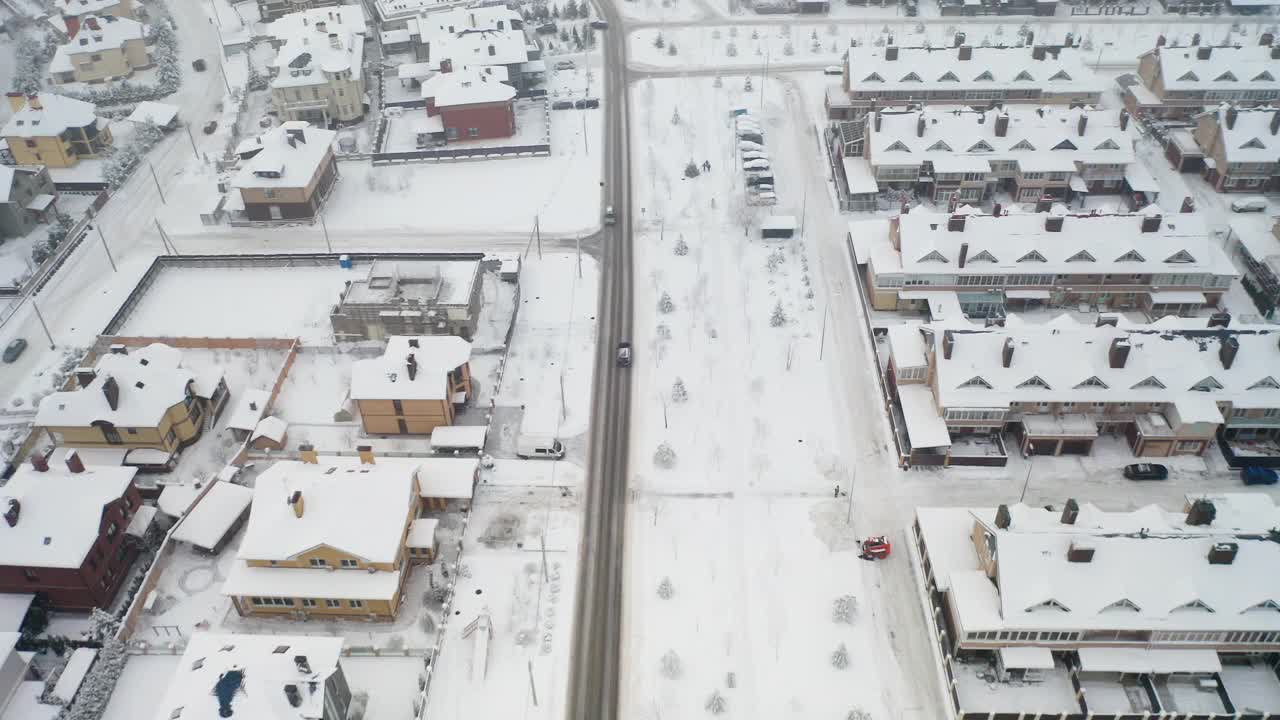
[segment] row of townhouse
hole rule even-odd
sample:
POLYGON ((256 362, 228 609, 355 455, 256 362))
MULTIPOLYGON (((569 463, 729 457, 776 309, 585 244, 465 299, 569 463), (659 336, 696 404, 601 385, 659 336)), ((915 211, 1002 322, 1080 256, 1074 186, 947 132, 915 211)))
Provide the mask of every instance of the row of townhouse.
POLYGON ((874 210, 878 193, 886 188, 907 189, 938 204, 959 203, 981 204, 1000 192, 1015 202, 1067 201, 1092 193, 1154 193, 1158 188, 1148 172, 1136 162, 1134 149, 1137 133, 1126 112, 1049 107, 985 110, 929 108, 905 110, 882 109, 870 113, 859 123, 845 123, 839 135, 833 135, 833 154, 840 158, 842 206, 855 210, 874 210))
POLYGON ((1276 448, 1280 430, 1280 330, 1270 325, 1231 327, 1231 317, 1222 313, 1207 320, 1166 318, 1149 325, 1130 324, 1121 317, 1102 317, 1096 325, 1084 325, 1064 315, 1047 324, 1033 324, 1011 316, 1004 325, 978 326, 959 321, 891 327, 887 382, 903 431, 903 464, 954 464, 967 449, 951 447, 967 438, 1011 434, 1024 454, 1090 454, 1100 433, 1120 436, 1137 457, 1203 455, 1217 440, 1276 448))
POLYGON ((1241 279, 1243 287, 1250 295, 1260 313, 1267 318, 1274 318, 1275 310, 1280 304, 1280 222, 1272 223, 1270 229, 1244 220, 1231 223, 1228 243, 1243 272, 1241 279))
POLYGON ((855 121, 876 110, 913 104, 978 106, 1019 105, 1094 105, 1100 103, 1105 83, 1085 63, 1083 55, 1076 49, 1040 45, 1029 47, 973 47, 962 44, 955 48, 857 46, 849 48, 844 59, 841 86, 828 89, 825 101, 829 119, 835 121, 855 121))
POLYGON ((1231 105, 1223 105, 1195 116, 1196 124, 1192 134, 1203 157, 1202 177, 1218 192, 1280 192, 1280 109, 1264 106, 1241 109, 1231 105))
POLYGON ((1265 36, 1266 41, 1263 45, 1214 47, 1205 45, 1182 46, 1159 46, 1139 55, 1138 77, 1140 81, 1125 88, 1124 103, 1131 112, 1163 119, 1186 119, 1201 112, 1204 108, 1225 102, 1244 107, 1280 101, 1280 70, 1276 67, 1280 56, 1280 46, 1271 47, 1270 36, 1265 36))
POLYGON ((849 239, 870 306, 877 310, 926 310, 940 294, 954 294, 959 310, 972 317, 1001 317, 1008 311, 1043 306, 1087 305, 1116 310, 1140 310, 1153 318, 1194 313, 1206 307, 1217 307, 1238 273, 1225 250, 1210 234, 1205 221, 1200 215, 1062 215, 1047 213, 986 215, 933 213, 916 210, 896 217, 850 222, 849 239))

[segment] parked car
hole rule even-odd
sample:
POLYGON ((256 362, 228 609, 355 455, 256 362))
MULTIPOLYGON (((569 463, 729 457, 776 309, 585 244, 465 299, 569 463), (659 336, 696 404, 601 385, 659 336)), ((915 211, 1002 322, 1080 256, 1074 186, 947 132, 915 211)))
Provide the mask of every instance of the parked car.
POLYGON ((600 105, 600 102, 598 98, 587 98, 585 101, 585 107, 588 109, 598 109, 600 105))
POLYGON ((564 456, 564 448, 562 444, 554 434, 544 433, 527 433, 522 431, 518 437, 516 453, 518 457, 526 459, 558 459, 564 456))
POLYGON ((1266 198, 1259 196, 1249 196, 1240 198, 1233 200, 1230 204, 1230 209, 1234 212, 1240 213, 1253 212, 1263 212, 1267 210, 1268 204, 1266 198))
POLYGON ((203 127, 203 133, 209 135, 213 134, 216 130, 218 125, 216 120, 209 120, 203 127))
POLYGON ((616 225, 616 213, 613 206, 610 205, 605 207, 604 216, 604 223, 607 225, 616 225))
POLYGON ((609 26, 607 21, 601 20, 592 20, 589 24, 593 29, 600 30, 607 30, 609 26))
POLYGON ((1251 466, 1241 469, 1241 479, 1245 485, 1275 485, 1280 480, 1280 476, 1275 469, 1258 466, 1251 466))
POLYGON ((1168 476, 1168 470, 1166 466, 1160 464, 1148 463, 1138 463, 1125 466, 1123 470, 1124 477, 1131 480, 1166 480, 1168 476))
POLYGON ((837 65, 829 66, 824 68, 823 73, 825 75, 836 76, 843 75, 843 71, 842 67, 837 65))
POLYGON ((574 101, 573 105, 575 109, 586 109, 586 99, 580 99, 575 101, 574 101))
POLYGON ((769 160, 767 153, 762 151, 748 150, 741 153, 742 158, 744 161, 749 160, 769 160))
POLYGON ((192 63, 192 68, 198 72, 204 72, 207 66, 206 61, 202 58, 196 58, 192 63))
POLYGON ((554 101, 551 106, 551 110, 565 110, 574 108, 574 102, 569 100, 563 100, 559 101, 554 101))
POLYGON ((14 363, 25 350, 28 344, 26 340, 22 338, 17 338, 10 342, 3 352, 3 363, 14 363))
POLYGON ((764 148, 762 144, 753 141, 743 140, 739 140, 738 146, 741 151, 764 151, 764 148))
POLYGON ((743 162, 743 166, 744 170, 766 170, 770 169, 770 164, 767 160, 759 159, 755 159, 751 160, 747 160, 743 162))
POLYGON ((560 60, 555 63, 554 68, 559 71, 562 70, 572 70, 576 68, 575 62, 571 60, 560 60))
POLYGON ((556 34, 558 30, 557 25, 553 22, 548 22, 542 24, 537 27, 536 31, 538 34, 549 35, 556 34))
POLYGON ((630 343, 625 341, 618 344, 616 352, 616 363, 618 367, 630 367, 632 364, 632 348, 630 343))

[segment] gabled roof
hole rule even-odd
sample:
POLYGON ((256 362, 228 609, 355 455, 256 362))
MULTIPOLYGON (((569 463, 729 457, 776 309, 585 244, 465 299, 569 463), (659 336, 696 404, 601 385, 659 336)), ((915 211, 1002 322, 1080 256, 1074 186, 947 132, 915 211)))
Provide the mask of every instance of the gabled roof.
POLYGON ((64 17, 81 17, 92 14, 96 15, 103 14, 119 5, 120 0, 56 0, 55 6, 64 17))
POLYGON ((0 488, 0 514, 7 510, 9 498, 19 502, 19 517, 15 527, 0 521, 0 565, 59 568, 79 568, 98 538, 104 506, 124 495, 134 479, 137 468, 88 466, 84 472, 73 473, 65 467, 50 466, 49 470, 41 472, 27 464, 20 466, 8 483, 0 488))
POLYGON ((1235 118, 1229 129, 1227 121, 1231 106, 1224 104, 1209 112, 1214 115, 1221 138, 1221 146, 1228 163, 1280 162, 1280 136, 1271 134, 1271 126, 1274 116, 1280 112, 1280 108, 1261 107, 1255 108, 1238 108, 1234 110, 1235 118))
POLYGON ((251 149, 253 145, 260 145, 262 150, 244 163, 231 182, 232 187, 243 188, 270 187, 305 187, 329 155, 332 144, 337 135, 335 131, 312 127, 305 121, 289 121, 266 132, 254 139, 244 141, 236 150, 251 149), (278 173, 278 177, 264 176, 264 172, 278 173))
POLYGON ((351 379, 351 397, 356 400, 396 399, 403 400, 446 400, 447 385, 446 374, 470 361, 471 344, 461 338, 449 335, 426 336, 394 336, 388 339, 383 356, 357 360, 352 364, 351 379), (411 354, 416 365, 415 377, 410 379, 408 369, 408 359, 411 354))
POLYGON ((363 13, 360 3, 335 7, 316 8, 283 16, 267 26, 275 40, 282 42, 271 65, 279 70, 272 82, 272 87, 293 87, 327 83, 326 73, 350 72, 353 79, 359 79, 362 73, 364 38, 366 31, 363 13))
POLYGON ((516 92, 513 86, 497 80, 481 70, 468 68, 462 68, 447 72, 439 72, 422 83, 421 96, 425 99, 433 99, 435 107, 451 107, 476 104, 509 102, 515 99, 516 92))
POLYGON ((33 165, 22 166, 0 165, 0 203, 6 203, 10 201, 12 189, 19 175, 31 176, 37 175, 44 170, 43 166, 33 165))
POLYGON ((1056 53, 1047 51, 1044 60, 1033 60, 1033 49, 1029 47, 972 47, 970 60, 960 61, 957 48, 925 48, 897 47, 897 60, 885 60, 886 48, 862 45, 848 48, 846 67, 851 91, 873 92, 898 90, 914 92, 942 89, 952 90, 969 86, 993 89, 1040 87, 1056 92, 1099 93, 1105 84, 1087 67, 1083 53, 1072 49, 1062 49, 1056 53))
POLYGON ((40 108, 35 108, 29 98, 24 106, 13 114, 0 133, 6 137, 57 137, 69 128, 78 128, 90 126, 97 122, 94 104, 48 92, 40 92, 36 96, 40 108))
POLYGON ((1274 69, 1276 61, 1271 58, 1270 46, 1250 45, 1239 47, 1161 47, 1152 51, 1158 56, 1164 87, 1170 90, 1235 90, 1280 89, 1269 71, 1274 69), (1198 56, 1206 50, 1210 53, 1206 60, 1198 56))
POLYGON ((98 53, 104 50, 123 48, 131 40, 145 40, 147 29, 143 24, 128 18, 119 18, 109 15, 84 17, 78 30, 67 42, 58 46, 50 62, 49 73, 70 72, 74 70, 72 57, 84 53, 98 53))
POLYGON ((87 427, 96 422, 106 422, 121 428, 157 428, 168 409, 184 401, 188 395, 188 388, 197 378, 196 374, 181 366, 181 351, 168 345, 154 343, 145 347, 131 350, 126 354, 109 353, 102 356, 94 367, 95 375, 86 387, 52 393, 41 400, 34 423, 40 427, 87 427), (104 390, 110 382, 114 382, 118 399, 116 409, 111 408, 104 390))

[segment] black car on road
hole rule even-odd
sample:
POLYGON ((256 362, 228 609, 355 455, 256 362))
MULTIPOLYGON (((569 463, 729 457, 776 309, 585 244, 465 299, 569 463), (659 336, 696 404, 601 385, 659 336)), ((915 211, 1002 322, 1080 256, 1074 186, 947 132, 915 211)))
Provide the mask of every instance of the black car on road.
POLYGON ((1123 468, 1123 473, 1126 478, 1132 480, 1166 480, 1168 477, 1168 470, 1166 466, 1160 464, 1148 463, 1129 464, 1123 468))

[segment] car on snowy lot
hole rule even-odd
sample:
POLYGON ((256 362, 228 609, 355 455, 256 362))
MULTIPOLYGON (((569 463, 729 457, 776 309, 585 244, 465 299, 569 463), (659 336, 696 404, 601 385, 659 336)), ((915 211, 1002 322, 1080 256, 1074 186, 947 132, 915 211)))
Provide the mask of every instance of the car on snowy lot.
POLYGON ((551 110, 563 110, 574 109, 574 102, 569 100, 554 101, 551 106, 551 110))
POLYGON ((192 62, 192 66, 195 71, 200 72, 204 72, 206 69, 206 61, 202 58, 197 58, 192 62))
POLYGON ((203 130, 204 134, 212 135, 216 131, 217 127, 217 120, 210 120, 203 126, 203 130))
POLYGON ((25 350, 28 345, 27 341, 23 338, 17 338, 10 342, 3 352, 3 363, 12 363, 16 361, 25 350))
POLYGON ((1156 481, 1168 479, 1168 470, 1166 466, 1160 464, 1150 463, 1137 463, 1124 466, 1123 472, 1125 478, 1132 480, 1139 481, 1151 480, 1156 481))
POLYGON ((616 225, 616 214, 614 206, 610 205, 605 207, 604 216, 604 223, 607 225, 616 225))
POLYGON ((555 63, 554 67, 556 71, 567 70, 572 70, 576 68, 575 62, 571 60, 560 60, 555 63))
POLYGON ((739 141, 738 146, 741 151, 747 151, 751 150, 760 151, 765 150, 762 144, 752 141, 744 141, 739 141))
POLYGON ((557 33, 558 29, 554 22, 548 22, 537 26, 536 33, 541 34, 548 35, 557 33))
POLYGON ((587 98, 585 101, 585 109, 598 109, 600 106, 600 102, 598 98, 587 98))
POLYGON ((770 165, 767 160, 759 159, 749 160, 744 161, 743 166, 744 170, 766 170, 770 169, 770 165))
POLYGON ((754 150, 748 150, 746 151, 742 151, 742 158, 744 161, 749 160, 758 160, 756 159, 768 160, 768 156, 765 152, 754 150))
POLYGON ((594 20, 589 23, 590 27, 597 30, 607 30, 609 26, 607 22, 603 20, 594 20))
POLYGON ((843 70, 841 66, 834 65, 832 66, 828 66, 824 68, 823 73, 824 75, 835 76, 843 75, 843 70))
POLYGON ((1268 202, 1265 197, 1257 196, 1249 196, 1232 200, 1230 207, 1231 211, 1236 213, 1263 212, 1267 210, 1268 206, 1268 202))
POLYGON ((1280 482, 1280 476, 1275 469, 1258 466, 1245 467, 1241 471, 1241 476, 1242 480, 1245 485, 1274 485, 1280 482))
POLYGON ((746 184, 749 186, 770 185, 774 185, 774 179, 772 175, 767 173, 748 173, 746 177, 746 184))

